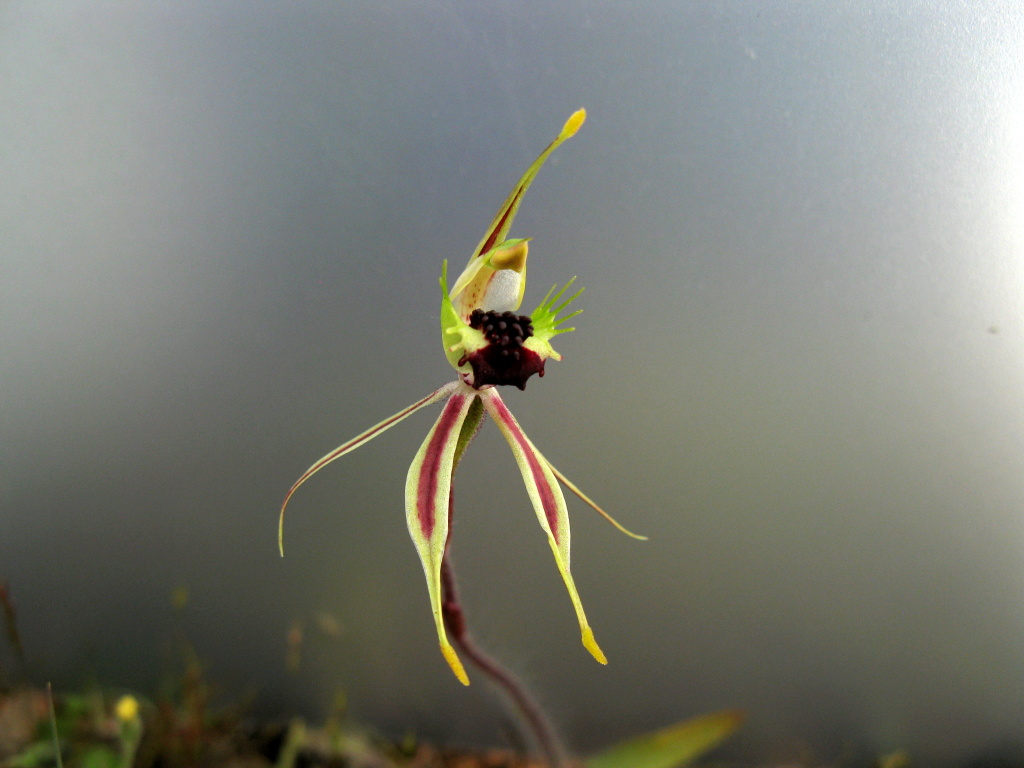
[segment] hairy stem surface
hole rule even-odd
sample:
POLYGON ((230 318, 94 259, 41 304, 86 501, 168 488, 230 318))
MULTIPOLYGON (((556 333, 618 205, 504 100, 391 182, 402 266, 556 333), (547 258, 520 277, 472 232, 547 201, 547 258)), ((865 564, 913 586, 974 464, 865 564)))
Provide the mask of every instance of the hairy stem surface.
MULTIPOLYGON (((459 601, 458 592, 450 556, 446 550, 441 565, 442 613, 446 628, 455 644, 466 658, 510 699, 521 718, 522 724, 532 737, 550 768, 567 768, 565 752, 549 720, 542 709, 529 693, 523 683, 508 670, 477 646, 467 630, 464 612, 459 601)), ((482 422, 483 408, 478 397, 471 407, 462 427, 454 458, 453 475, 466 448, 482 422)), ((454 513, 454 490, 449 498, 449 521, 454 513)))

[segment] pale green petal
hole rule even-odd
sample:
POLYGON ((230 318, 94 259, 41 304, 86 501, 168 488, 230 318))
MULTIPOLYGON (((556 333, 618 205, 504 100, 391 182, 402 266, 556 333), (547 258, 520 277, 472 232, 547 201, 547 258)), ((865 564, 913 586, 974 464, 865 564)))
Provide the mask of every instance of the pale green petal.
POLYGON ((282 504, 279 517, 279 551, 283 557, 283 528, 285 511, 290 499, 297 489, 313 475, 330 463, 364 444, 420 409, 437 402, 447 396, 459 385, 456 381, 445 385, 432 393, 331 451, 308 468, 291 487, 287 493, 282 504))
POLYGON ((587 496, 555 467, 548 461, 548 466, 561 483, 571 490, 576 495, 587 504, 601 515, 618 530, 626 535, 638 540, 648 540, 647 536, 634 533, 625 528, 608 513, 587 496))

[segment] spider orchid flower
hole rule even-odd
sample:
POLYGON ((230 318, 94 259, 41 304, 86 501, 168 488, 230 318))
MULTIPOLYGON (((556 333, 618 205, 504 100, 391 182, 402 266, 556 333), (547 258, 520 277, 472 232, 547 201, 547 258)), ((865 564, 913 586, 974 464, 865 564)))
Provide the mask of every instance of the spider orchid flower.
POLYGON ((558 136, 530 166, 503 204, 449 293, 446 260, 442 267, 441 333, 446 355, 459 377, 328 453, 311 466, 289 489, 281 509, 278 546, 282 544, 284 510, 296 490, 318 471, 426 406, 445 400, 444 408, 415 456, 407 476, 405 495, 408 528, 422 562, 441 651, 458 680, 468 685, 468 677, 446 634, 442 611, 441 566, 448 540, 452 474, 463 449, 478 427, 484 412, 493 419, 509 444, 575 610, 585 646, 599 663, 607 663, 586 617, 569 569, 570 539, 566 504, 559 481, 627 535, 643 539, 623 528, 556 469, 531 442, 501 398, 495 386, 514 385, 522 390, 532 374, 543 376, 547 359, 562 360, 550 344, 552 337, 575 329, 560 325, 581 311, 561 314, 583 291, 562 298, 575 279, 556 292, 554 286, 532 314, 516 315, 524 294, 528 240, 506 238, 525 192, 550 153, 580 128, 587 114, 581 108, 568 119, 558 136))

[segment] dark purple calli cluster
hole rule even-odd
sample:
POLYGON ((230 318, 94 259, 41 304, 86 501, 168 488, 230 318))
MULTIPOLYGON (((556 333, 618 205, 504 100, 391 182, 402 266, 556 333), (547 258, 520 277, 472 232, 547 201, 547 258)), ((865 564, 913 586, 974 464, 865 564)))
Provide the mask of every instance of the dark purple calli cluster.
POLYGON ((510 311, 500 312, 475 309, 469 317, 469 326, 482 332, 488 344, 474 352, 465 354, 459 361, 459 366, 469 363, 473 371, 473 386, 478 389, 490 385, 513 385, 524 391, 528 377, 536 373, 543 378, 545 361, 534 351, 523 345, 534 333, 531 317, 524 315, 518 315, 510 311))

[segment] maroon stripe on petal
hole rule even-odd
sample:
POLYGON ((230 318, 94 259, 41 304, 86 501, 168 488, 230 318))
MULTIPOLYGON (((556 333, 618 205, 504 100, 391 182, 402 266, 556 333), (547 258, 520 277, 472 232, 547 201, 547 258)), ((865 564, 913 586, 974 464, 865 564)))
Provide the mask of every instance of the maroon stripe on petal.
POLYGON ((480 255, 485 254, 491 250, 496 244, 497 236, 507 220, 510 213, 516 205, 522 195, 523 191, 520 185, 500 219, 496 222, 479 252, 480 255))
POLYGON ((452 430, 460 421, 459 417, 465 397, 464 395, 453 395, 446 404, 427 449, 420 470, 417 489, 417 516, 421 532, 427 539, 431 538, 436 519, 435 497, 437 490, 441 462, 445 447, 449 441, 452 430))
POLYGON ((523 432, 502 400, 495 397, 490 400, 497 411, 497 414, 524 455, 530 472, 538 491, 547 523, 557 544, 560 537, 558 507, 554 492, 543 469, 540 459, 523 432))

